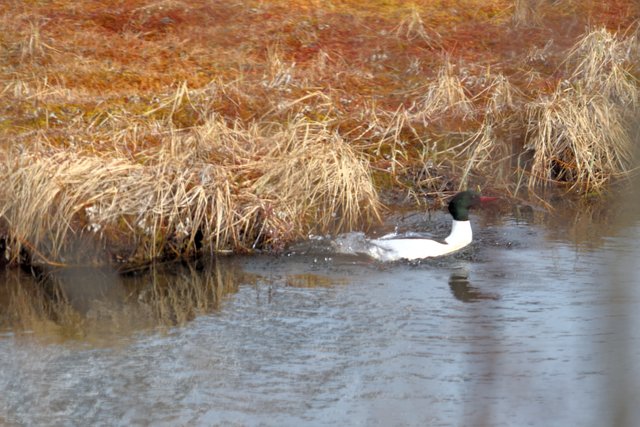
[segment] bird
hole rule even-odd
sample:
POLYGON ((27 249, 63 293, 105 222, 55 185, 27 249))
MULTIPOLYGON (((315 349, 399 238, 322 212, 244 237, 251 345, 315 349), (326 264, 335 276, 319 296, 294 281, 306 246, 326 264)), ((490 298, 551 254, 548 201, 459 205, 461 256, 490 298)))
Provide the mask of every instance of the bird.
POLYGON ((395 238, 395 233, 378 239, 369 240, 366 249, 366 253, 373 258, 383 261, 392 261, 404 259, 409 260, 414 260, 445 255, 460 250, 471 243, 473 235, 469 217, 469 209, 497 199, 496 197, 483 197, 479 193, 467 190, 458 193, 449 201, 448 210, 453 219, 450 234, 444 239, 444 243, 430 239, 418 238, 395 238))

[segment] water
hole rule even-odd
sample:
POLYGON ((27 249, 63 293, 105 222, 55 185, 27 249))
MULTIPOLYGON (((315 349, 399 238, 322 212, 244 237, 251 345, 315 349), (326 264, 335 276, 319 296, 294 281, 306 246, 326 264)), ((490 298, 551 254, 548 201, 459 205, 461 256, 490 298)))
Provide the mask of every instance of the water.
MULTIPOLYGON (((599 426, 639 424, 640 332, 639 254, 640 220, 619 218, 606 209, 556 216, 528 210, 484 213, 473 218, 477 241, 457 255, 419 263, 378 263, 362 257, 335 254, 326 240, 316 239, 292 249, 290 255, 227 257, 191 265, 162 266, 148 274, 124 277, 104 271, 56 271, 46 287, 15 271, 5 272, 0 291, 0 425, 234 425, 297 426, 301 425, 404 426, 599 426)), ((406 228, 424 228, 442 234, 447 222, 443 216, 397 215, 391 222, 406 228)))

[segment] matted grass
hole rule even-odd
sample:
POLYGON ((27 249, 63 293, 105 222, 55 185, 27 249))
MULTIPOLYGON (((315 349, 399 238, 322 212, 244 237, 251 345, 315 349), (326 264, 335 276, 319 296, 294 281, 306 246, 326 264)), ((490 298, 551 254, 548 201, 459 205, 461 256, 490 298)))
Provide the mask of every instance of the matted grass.
POLYGON ((277 248, 311 233, 334 232, 359 227, 379 216, 379 200, 368 169, 362 158, 337 135, 320 123, 293 122, 285 127, 277 125, 249 128, 229 127, 214 115, 202 125, 184 133, 176 132, 157 136, 164 139, 160 145, 129 155, 124 149, 100 153, 76 152, 44 145, 35 151, 13 153, 5 162, 3 178, 7 184, 0 194, 2 215, 11 231, 11 246, 16 257, 22 247, 30 251, 34 262, 69 264, 101 262, 106 253, 116 261, 139 263, 161 257, 187 256, 201 249, 209 252, 244 251, 259 248, 277 248), (97 253, 84 250, 87 240, 91 241, 97 253))

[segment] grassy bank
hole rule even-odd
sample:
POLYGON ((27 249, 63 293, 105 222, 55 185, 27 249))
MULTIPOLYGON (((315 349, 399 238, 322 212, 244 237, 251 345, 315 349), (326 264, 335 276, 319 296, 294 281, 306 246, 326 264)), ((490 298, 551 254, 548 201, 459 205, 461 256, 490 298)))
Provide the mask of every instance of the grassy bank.
POLYGON ((638 6, 631 0, 604 2, 498 0, 287 2, 240 1, 236 2, 130 0, 101 3, 63 0, 25 2, 9 0, 0 5, 0 23, 5 30, 0 36, 0 181, 0 215, 9 258, 14 262, 56 265, 119 263, 126 267, 154 259, 190 256, 198 252, 277 250, 310 234, 360 229, 380 219, 384 203, 399 199, 419 204, 425 195, 439 199, 462 187, 479 187, 511 197, 523 197, 553 185, 583 194, 601 192, 632 169, 632 129, 638 105, 638 6))

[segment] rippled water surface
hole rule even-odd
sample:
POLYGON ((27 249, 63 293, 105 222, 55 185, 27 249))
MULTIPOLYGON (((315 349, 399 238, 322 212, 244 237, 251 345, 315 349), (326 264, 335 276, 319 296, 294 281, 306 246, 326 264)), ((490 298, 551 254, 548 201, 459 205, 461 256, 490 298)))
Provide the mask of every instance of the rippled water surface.
MULTIPOLYGON (((579 426, 640 425, 638 389, 640 374, 640 314, 639 221, 628 221, 610 228, 606 220, 591 218, 584 227, 578 216, 559 224, 508 214, 473 217, 478 241, 460 254, 428 262, 380 264, 363 257, 335 255, 322 239, 294 248, 289 255, 230 257, 190 265, 159 267, 146 274, 126 277, 103 271, 56 271, 45 285, 15 271, 4 271, 0 287, 0 425, 184 425, 525 426, 579 426)), ((428 220, 418 214, 410 224, 440 233, 445 217, 428 220)))

